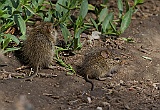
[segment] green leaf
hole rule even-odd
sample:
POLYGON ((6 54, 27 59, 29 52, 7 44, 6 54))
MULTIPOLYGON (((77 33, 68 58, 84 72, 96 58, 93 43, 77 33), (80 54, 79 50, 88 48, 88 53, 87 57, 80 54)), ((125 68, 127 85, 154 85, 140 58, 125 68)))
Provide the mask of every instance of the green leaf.
POLYGON ((122 16, 123 8, 123 4, 122 0, 118 0, 118 4, 119 14, 119 18, 123 17, 122 16))
POLYGON ((53 14, 51 10, 49 9, 47 13, 48 16, 44 18, 44 21, 50 21, 51 22, 53 17, 52 14, 53 14))
POLYGON ((123 38, 121 39, 127 42, 130 43, 136 42, 131 38, 123 38))
POLYGON ((71 36, 70 32, 69 31, 65 25, 60 25, 60 26, 62 33, 63 36, 66 43, 67 43, 67 42, 69 38, 69 36, 71 36))
POLYGON ((79 16, 82 16, 83 20, 84 19, 88 11, 88 0, 82 0, 81 7, 80 8, 80 12, 79 16))
POLYGON ((27 3, 28 0, 21 0, 21 4, 23 4, 23 5, 27 3))
POLYGON ((20 41, 18 39, 16 36, 9 34, 4 34, 4 36, 5 36, 16 43, 18 45, 20 41))
POLYGON ((88 10, 90 10, 94 11, 95 9, 95 8, 92 4, 88 4, 88 10))
POLYGON ((38 1, 36 0, 32 0, 32 5, 33 3, 34 8, 38 8, 38 1))
POLYGON ((36 14, 32 8, 28 5, 24 5, 24 7, 28 9, 32 14, 36 14))
POLYGON ((12 5, 16 10, 17 8, 18 7, 20 3, 19 0, 10 0, 12 4, 12 5))
POLYGON ((4 14, 0 16, 0 18, 4 18, 7 19, 12 15, 6 14, 4 14))
POLYGON ((21 48, 19 47, 13 47, 11 48, 7 48, 4 50, 4 54, 5 53, 12 51, 19 50, 21 48))
MULTIPOLYGON (((3 39, 1 35, 0 38, 0 44, 3 42, 3 39)), ((0 46, 0 47, 1 47, 2 46, 0 46)))
POLYGON ((75 34, 74 38, 75 36, 74 43, 74 47, 75 51, 77 48, 79 50, 82 46, 81 42, 80 41, 80 35, 85 29, 86 28, 79 29, 81 28, 78 28, 75 33, 75 34))
POLYGON ((65 9, 70 10, 70 8, 66 6, 59 3, 57 4, 59 5, 65 9))
POLYGON ((13 13, 13 15, 23 13, 20 11, 15 10, 13 13))
POLYGON ((7 0, 1 0, 0 2, 0 6, 2 4, 5 4, 3 3, 7 0))
POLYGON ((81 27, 79 26, 83 25, 83 20, 82 16, 78 16, 77 20, 76 21, 76 25, 75 23, 76 27, 81 27))
POLYGON ((96 22, 95 22, 93 18, 90 18, 91 21, 95 27, 98 32, 98 26, 96 22))
POLYGON ((129 11, 130 7, 128 1, 129 0, 125 0, 126 12, 129 11))
POLYGON ((74 50, 78 49, 79 50, 82 46, 80 42, 79 43, 79 38, 75 38, 74 41, 74 50))
POLYGON ((2 25, 1 29, 0 30, 3 32, 9 28, 9 27, 13 26, 14 22, 12 20, 11 22, 7 22, 7 25, 6 23, 2 25))
POLYGON ((102 28, 103 30, 102 31, 104 32, 108 29, 110 25, 109 22, 113 20, 113 13, 109 13, 105 18, 103 22, 102 23, 102 28))
POLYGON ((102 20, 103 22, 108 13, 108 8, 106 7, 102 9, 99 15, 99 21, 101 24, 102 20))
POLYGON ((10 38, 7 38, 3 39, 3 44, 2 42, 3 48, 3 50, 7 47, 10 42, 11 39, 10 38))
POLYGON ((80 39, 80 34, 86 29, 82 28, 84 29, 81 29, 80 28, 76 30, 75 37, 76 38, 80 39))
POLYGON ((25 35, 26 33, 26 26, 25 22, 22 17, 18 14, 19 15, 15 15, 14 18, 15 23, 17 24, 20 29, 22 34, 25 35))
POLYGON ((130 24, 133 10, 132 9, 131 7, 129 10, 124 16, 121 23, 120 32, 122 33, 127 29, 130 24))
POLYGON ((73 75, 75 73, 71 72, 67 72, 67 75, 73 75))
POLYGON ((66 6, 66 4, 68 0, 58 0, 56 4, 56 11, 60 12, 58 13, 64 12, 64 13, 68 11, 68 9, 66 9, 63 7, 61 7, 64 6, 66 6), (61 6, 60 5, 59 4, 63 5, 61 6))
POLYGON ((134 0, 134 6, 144 3, 144 0, 134 0))
POLYGON ((59 19, 59 23, 64 23, 67 18, 68 18, 70 13, 69 12, 68 10, 67 13, 66 11, 64 15, 63 13, 63 16, 59 19))
POLYGON ((116 27, 111 21, 109 22, 114 33, 116 33, 116 35, 120 35, 119 34, 116 29, 116 27))
POLYGON ((43 4, 44 2, 44 0, 37 0, 38 2, 38 4, 39 6, 43 4))
POLYGON ((23 35, 18 38, 21 40, 26 40, 26 35, 23 35))

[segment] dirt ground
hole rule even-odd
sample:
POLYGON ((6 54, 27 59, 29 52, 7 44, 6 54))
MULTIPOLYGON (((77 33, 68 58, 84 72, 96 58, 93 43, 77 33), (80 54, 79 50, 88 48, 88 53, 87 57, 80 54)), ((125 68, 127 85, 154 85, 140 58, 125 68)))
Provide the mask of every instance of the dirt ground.
MULTIPOLYGON (((52 74, 50 78, 42 77, 36 77, 32 82, 28 81, 23 81, 16 78, 11 77, 16 73, 15 69, 22 66, 12 53, 5 57, 6 64, 4 61, 4 65, 0 67, 0 110, 70 110, 135 110, 160 110, 160 0, 145 0, 145 3, 139 7, 140 11, 136 12, 138 13, 134 15, 131 25, 117 40, 112 40, 106 39, 105 45, 110 41, 115 47, 121 53, 119 57, 123 57, 123 64, 120 69, 118 73, 113 76, 112 78, 108 78, 104 81, 93 80, 95 87, 94 91, 90 91, 90 84, 86 82, 82 77, 75 75, 66 75, 66 71, 52 70, 42 69, 41 72, 48 74, 52 74), (134 42, 129 43, 122 40, 124 38, 132 38, 134 42)), ((86 44, 81 51, 74 56, 67 57, 67 63, 70 63, 74 67, 82 62, 82 59, 85 53, 85 51, 101 45, 102 42, 95 40, 94 45, 90 46, 86 44)), ((24 70, 24 72, 29 72, 29 70, 24 70)))

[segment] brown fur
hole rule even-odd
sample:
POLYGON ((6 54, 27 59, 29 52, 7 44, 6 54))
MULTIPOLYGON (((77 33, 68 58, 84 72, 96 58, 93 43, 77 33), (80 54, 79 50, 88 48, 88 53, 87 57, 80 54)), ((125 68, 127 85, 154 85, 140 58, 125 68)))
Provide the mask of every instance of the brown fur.
POLYGON ((34 28, 32 29, 27 38, 25 42, 24 43, 24 47, 22 48, 23 54, 25 58, 29 63, 30 66, 33 67, 34 71, 34 73, 31 77, 31 78, 37 75, 38 71, 39 68, 48 67, 52 64, 53 59, 54 55, 54 52, 55 48, 54 48, 56 41, 56 36, 57 36, 56 32, 53 28, 53 24, 48 22, 44 22, 42 23, 41 23, 34 28))
POLYGON ((107 78, 103 78, 106 76, 110 74, 110 73, 115 71, 113 67, 113 64, 110 64, 112 59, 113 58, 110 58, 112 55, 108 48, 101 48, 103 49, 98 49, 94 50, 91 52, 87 54, 86 55, 84 60, 82 66, 80 74, 84 76, 85 81, 91 83, 92 87, 91 88, 92 91, 94 89, 94 85, 92 81, 88 79, 93 79, 93 78, 98 80, 102 80, 101 81, 106 79, 107 78))

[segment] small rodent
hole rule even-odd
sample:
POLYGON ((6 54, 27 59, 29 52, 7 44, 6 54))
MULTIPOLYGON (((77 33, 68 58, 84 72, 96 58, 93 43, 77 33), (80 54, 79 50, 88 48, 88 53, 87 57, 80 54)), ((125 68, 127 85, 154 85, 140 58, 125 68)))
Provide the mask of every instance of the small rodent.
POLYGON ((114 59, 110 58, 112 55, 111 51, 110 51, 106 48, 104 49, 96 50, 87 54, 86 55, 81 67, 80 71, 80 75, 82 75, 86 81, 87 82, 91 83, 92 87, 91 88, 92 91, 94 89, 94 85, 92 81, 89 79, 91 79, 95 78, 94 79, 100 80, 102 81, 106 79, 105 76, 109 76, 114 73, 117 72, 118 67, 115 63, 114 65, 114 59))
POLYGON ((25 60, 29 63, 29 66, 33 67, 34 71, 33 75, 32 75, 29 77, 24 79, 30 80, 35 76, 37 75, 39 68, 52 68, 51 64, 53 63, 53 59, 54 55, 56 41, 57 37, 57 33, 55 29, 53 27, 53 23, 47 22, 42 22, 37 25, 37 26, 33 28, 27 36, 27 38, 24 43, 24 46, 22 48, 23 55, 25 60))

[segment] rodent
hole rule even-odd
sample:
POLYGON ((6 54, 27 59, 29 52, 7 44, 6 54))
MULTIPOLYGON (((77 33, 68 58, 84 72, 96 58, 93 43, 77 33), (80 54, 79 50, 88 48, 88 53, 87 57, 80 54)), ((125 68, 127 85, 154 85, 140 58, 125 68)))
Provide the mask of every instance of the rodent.
POLYGON ((28 79, 30 80, 37 75, 39 68, 51 68, 51 65, 53 61, 53 59, 55 52, 55 46, 57 37, 57 33, 55 29, 53 27, 53 23, 47 22, 41 22, 35 27, 31 30, 26 39, 22 48, 22 52, 25 60, 29 63, 29 66, 33 67, 34 71, 33 75, 27 78, 24 79, 28 80, 28 79))
POLYGON ((91 85, 91 90, 95 89, 94 88, 94 85, 92 81, 89 79, 94 79, 92 78, 102 81, 106 79, 105 77, 107 76, 111 76, 111 74, 116 73, 118 70, 118 63, 116 64, 113 57, 112 56, 112 51, 107 48, 101 48, 103 49, 98 49, 94 50, 91 52, 87 54, 86 55, 82 64, 81 68, 79 72, 80 72, 80 75, 82 75, 86 81, 87 82, 91 83, 92 87, 91 85))

